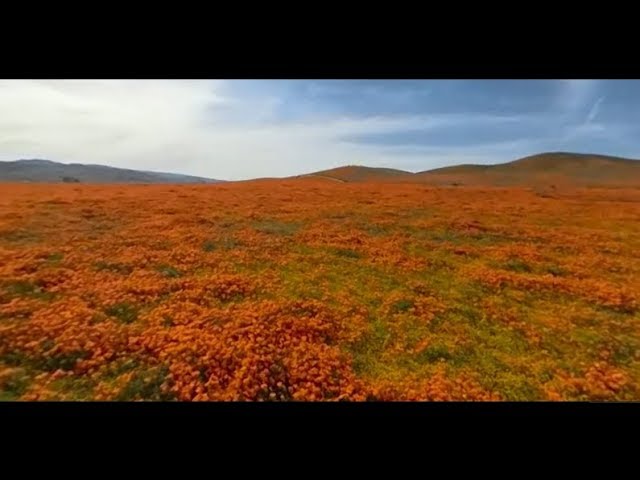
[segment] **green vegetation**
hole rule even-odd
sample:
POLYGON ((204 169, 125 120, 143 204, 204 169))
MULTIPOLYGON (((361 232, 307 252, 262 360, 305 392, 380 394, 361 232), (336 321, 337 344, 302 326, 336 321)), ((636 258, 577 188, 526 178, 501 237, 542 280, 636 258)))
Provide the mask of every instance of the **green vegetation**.
POLYGON ((138 308, 131 304, 126 302, 121 302, 123 303, 118 303, 107 308, 104 311, 106 315, 116 318, 119 321, 123 323, 128 324, 132 323, 137 320, 138 316, 138 308))

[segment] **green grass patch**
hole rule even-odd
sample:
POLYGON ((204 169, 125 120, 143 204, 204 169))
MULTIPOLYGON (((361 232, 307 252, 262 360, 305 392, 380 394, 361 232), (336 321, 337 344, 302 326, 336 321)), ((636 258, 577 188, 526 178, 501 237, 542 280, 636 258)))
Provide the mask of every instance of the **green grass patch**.
POLYGON ((637 356, 640 351, 640 341, 636 338, 626 337, 628 338, 618 339, 615 344, 611 346, 612 353, 611 358, 614 363, 619 366, 628 366, 633 362, 638 360, 637 356))
POLYGON ((163 392, 161 387, 166 380, 169 373, 168 368, 164 367, 156 367, 145 369, 138 369, 131 380, 122 390, 116 398, 116 401, 134 401, 138 400, 153 401, 168 401, 176 399, 173 394, 163 392))
POLYGON ((473 340, 478 349, 485 349, 489 351, 499 352, 507 355, 513 357, 524 355, 531 353, 532 348, 526 338, 519 331, 507 328, 506 326, 487 321, 481 321, 476 324, 476 328, 472 330, 472 334, 475 338, 473 340))
POLYGON ((72 377, 65 377, 54 380, 50 385, 51 389, 61 394, 65 400, 74 401, 88 401, 92 400, 94 386, 94 382, 86 377, 74 376, 72 377))
POLYGON ((271 235, 284 236, 289 236, 295 234, 299 230, 300 226, 299 224, 295 223, 276 221, 278 220, 265 220, 253 223, 253 228, 259 232, 271 235))
POLYGON ((104 311, 105 314, 116 319, 122 323, 126 324, 130 324, 136 321, 138 317, 139 312, 137 307, 129 303, 125 302, 122 302, 106 308, 104 311))
POLYGON ((420 362, 425 362, 432 363, 440 361, 448 361, 452 359, 453 355, 449 348, 445 344, 437 343, 429 346, 421 352, 414 358, 420 362))
POLYGON ((363 229, 367 234, 371 236, 378 237, 386 235, 389 233, 389 228, 374 224, 364 224, 363 229))
POLYGON ((211 241, 205 241, 202 246, 202 250, 206 252, 211 252, 215 250, 216 250, 216 243, 211 241))
POLYGON ((177 278, 183 275, 182 274, 178 269, 177 269, 169 265, 164 264, 156 267, 156 270, 165 277, 170 278, 177 278))
POLYGON ((368 235, 373 237, 377 237, 384 236, 390 233, 391 225, 382 225, 371 222, 369 218, 360 216, 356 217, 355 216, 351 218, 347 222, 343 222, 344 227, 348 229, 351 228, 362 231, 368 235))
POLYGON ((106 271, 113 272, 125 275, 128 275, 132 273, 133 269, 131 266, 118 263, 114 263, 102 261, 94 262, 94 268, 99 271, 106 271))
POLYGON ((391 337, 387 324, 378 318, 372 318, 370 331, 365 335, 350 348, 353 360, 352 366, 356 375, 369 376, 376 376, 382 369, 391 367, 380 361, 380 356, 391 337))
POLYGON ((4 293, 10 298, 22 297, 23 298, 31 298, 49 301, 55 297, 55 293, 48 292, 42 287, 33 282, 22 280, 16 280, 14 281, 3 282, 3 287, 4 293))
POLYGON ((55 341, 54 341, 51 339, 48 338, 43 340, 40 343, 42 348, 45 352, 50 350, 55 347, 55 341))
POLYGON ((502 265, 504 269, 520 273, 530 273, 534 270, 530 265, 523 261, 519 259, 510 259, 502 265))
POLYGON ((72 351, 74 352, 60 353, 54 356, 40 357, 35 357, 27 355, 23 352, 19 351, 8 352, 3 355, 1 359, 3 362, 9 365, 27 368, 31 368, 36 370, 52 372, 60 369, 67 371, 73 370, 77 361, 88 358, 90 354, 82 350, 72 351))
POLYGON ((568 273, 568 271, 560 266, 551 264, 552 265, 548 265, 544 266, 544 273, 548 273, 554 276, 566 276, 568 273))
POLYGON ((505 401, 543 401, 545 397, 538 384, 538 380, 525 373, 520 373, 507 370, 500 370, 494 374, 490 381, 487 379, 484 383, 492 390, 500 394, 505 401))
POLYGON ((88 358, 90 356, 89 352, 79 350, 42 359, 39 363, 39 368, 43 370, 50 371, 62 370, 67 371, 73 370, 77 362, 77 361, 88 358))
POLYGON ((20 368, 10 374, 11 375, 0 380, 0 401, 14 401, 19 400, 21 396, 25 393, 31 381, 30 376, 24 371, 26 370, 20 368))
POLYGON ((101 380, 114 380, 123 374, 132 371, 136 369, 140 366, 139 362, 135 359, 131 358, 122 358, 124 359, 119 359, 112 362, 106 366, 101 370, 101 380))
POLYGON ((426 231, 426 238, 432 241, 438 242, 459 243, 464 240, 464 236, 457 232, 453 230, 439 230, 434 231, 426 231))
POLYGON ((339 257, 351 259, 360 259, 364 256, 361 253, 354 250, 343 248, 334 248, 330 249, 331 253, 339 257))
POLYGON ((601 332, 597 331, 593 328, 586 327, 576 327, 570 332, 569 337, 569 341, 580 344, 582 348, 586 348, 591 349, 595 352, 601 344, 603 340, 601 332))
POLYGON ((391 308, 391 313, 401 313, 408 312, 414 305, 414 304, 413 300, 409 299, 401 299, 394 303, 391 308))
POLYGON ((26 230, 12 230, 10 231, 4 231, 0 232, 0 240, 2 240, 13 243, 36 243, 41 241, 41 236, 37 233, 26 230))
POLYGON ((499 233, 485 232, 465 232, 453 229, 433 228, 425 228, 409 224, 401 227, 412 239, 418 242, 426 242, 438 244, 450 244, 458 246, 468 245, 471 246, 488 246, 507 243, 515 241, 510 237, 499 233))
POLYGON ((63 260, 64 256, 65 255, 59 252, 55 252, 48 255, 45 260, 49 263, 54 264, 58 264, 63 260))
POLYGON ((208 240, 202 243, 202 250, 206 252, 212 252, 218 250, 222 250, 227 251, 232 250, 243 245, 232 237, 225 237, 220 239, 214 240, 208 240))

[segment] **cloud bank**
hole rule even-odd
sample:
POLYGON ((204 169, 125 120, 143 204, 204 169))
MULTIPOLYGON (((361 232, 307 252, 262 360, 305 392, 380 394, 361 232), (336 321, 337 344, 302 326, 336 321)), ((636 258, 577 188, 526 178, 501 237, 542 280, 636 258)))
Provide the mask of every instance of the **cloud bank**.
POLYGON ((0 160, 42 158, 69 163, 94 163, 126 168, 174 172, 229 180, 294 175, 346 164, 362 164, 418 171, 456 163, 496 163, 559 146, 576 147, 591 135, 606 141, 608 132, 619 135, 625 125, 596 122, 606 99, 596 81, 560 81, 554 95, 546 84, 529 106, 519 84, 511 97, 505 94, 505 84, 475 84, 471 82, 337 82, 162 80, 0 80, 0 160), (481 90, 496 91, 485 105, 481 90))

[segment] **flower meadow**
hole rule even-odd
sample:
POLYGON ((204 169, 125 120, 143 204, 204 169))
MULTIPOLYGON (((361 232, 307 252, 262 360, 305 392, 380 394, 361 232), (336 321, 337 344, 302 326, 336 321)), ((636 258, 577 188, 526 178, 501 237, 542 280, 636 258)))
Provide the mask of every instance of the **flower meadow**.
POLYGON ((318 179, 252 181, 210 185, 156 185, 0 184, 0 398, 4 400, 209 401, 640 401, 640 189, 564 188, 547 195, 528 188, 435 187, 411 183, 341 183, 318 179))

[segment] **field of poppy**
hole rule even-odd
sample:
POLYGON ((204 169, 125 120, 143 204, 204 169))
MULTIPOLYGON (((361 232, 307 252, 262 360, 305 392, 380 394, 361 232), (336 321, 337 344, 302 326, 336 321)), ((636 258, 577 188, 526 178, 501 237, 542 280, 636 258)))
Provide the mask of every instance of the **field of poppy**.
POLYGON ((0 400, 182 400, 262 401, 395 400, 640 400, 640 188, 568 188, 545 191, 512 187, 438 187, 409 183, 343 183, 316 178, 203 185, 0 185, 0 400))

